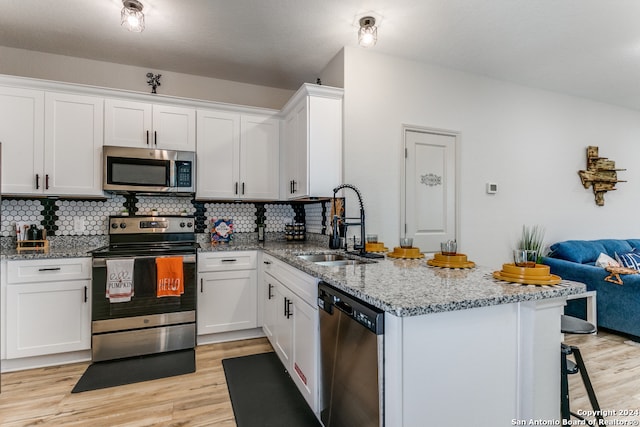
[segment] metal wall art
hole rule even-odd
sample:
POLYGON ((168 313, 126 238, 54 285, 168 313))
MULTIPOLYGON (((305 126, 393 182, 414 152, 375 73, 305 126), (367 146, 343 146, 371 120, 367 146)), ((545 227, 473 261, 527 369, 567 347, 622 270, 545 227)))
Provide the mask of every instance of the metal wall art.
POLYGON ((146 74, 147 80, 147 84, 153 87, 152 88, 151 94, 156 94, 156 88, 162 84, 160 82, 161 74, 154 74, 150 72, 146 74))
POLYGON ((587 169, 578 171, 582 184, 587 189, 592 186, 595 197, 595 201, 598 206, 604 206, 604 194, 608 191, 616 190, 615 186, 617 182, 627 182, 617 179, 617 171, 623 171, 627 169, 616 169, 614 161, 603 157, 599 157, 598 152, 598 147, 590 145, 587 149, 587 169))

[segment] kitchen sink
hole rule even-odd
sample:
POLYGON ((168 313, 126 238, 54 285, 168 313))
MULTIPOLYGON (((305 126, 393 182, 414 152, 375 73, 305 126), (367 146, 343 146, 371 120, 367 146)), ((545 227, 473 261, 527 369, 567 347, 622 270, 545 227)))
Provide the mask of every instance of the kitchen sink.
POLYGON ((312 262, 320 262, 337 261, 352 260, 341 254, 312 254, 310 255, 298 255, 299 258, 312 262))
POLYGON ((336 266, 355 265, 360 264, 367 263, 367 261, 349 258, 344 255, 340 254, 314 254, 310 255, 298 255, 298 258, 315 263, 315 264, 325 266, 336 266))

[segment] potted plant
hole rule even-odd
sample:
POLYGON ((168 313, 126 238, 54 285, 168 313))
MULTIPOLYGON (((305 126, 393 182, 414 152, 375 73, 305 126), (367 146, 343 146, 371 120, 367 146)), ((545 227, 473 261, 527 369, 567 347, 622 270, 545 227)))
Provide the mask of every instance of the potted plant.
POLYGON ((544 237, 545 231, 543 227, 537 225, 531 226, 523 225, 522 232, 520 240, 518 244, 518 249, 529 250, 535 250, 537 253, 537 263, 540 263, 543 256, 544 244, 544 237))

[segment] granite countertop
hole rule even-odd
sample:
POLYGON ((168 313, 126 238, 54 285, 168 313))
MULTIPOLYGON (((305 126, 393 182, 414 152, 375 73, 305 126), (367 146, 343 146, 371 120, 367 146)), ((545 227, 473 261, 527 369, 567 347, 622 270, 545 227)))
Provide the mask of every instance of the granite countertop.
MULTIPOLYGON (((559 285, 547 286, 524 285, 496 280, 492 276, 494 269, 483 267, 477 267, 469 269, 453 269, 428 266, 425 258, 416 260, 394 259, 387 258, 378 262, 336 267, 321 266, 301 259, 295 255, 318 252, 308 248, 278 248, 269 246, 264 248, 267 253, 362 300, 397 316, 410 316, 527 301, 564 297, 585 292, 586 286, 581 283, 570 281, 562 281, 559 285)), ((325 249, 321 252, 338 252, 325 249)))
POLYGON ((81 245, 74 247, 52 247, 47 253, 36 251, 27 251, 19 253, 14 249, 3 249, 1 256, 1 260, 24 260, 45 259, 68 258, 91 257, 91 251, 96 249, 100 246, 90 245, 81 245))
MULTIPOLYGON (((410 316, 496 305, 561 297, 583 293, 587 289, 583 283, 564 281, 557 285, 549 286, 524 285, 495 280, 492 276, 493 269, 480 266, 469 269, 449 269, 428 266, 425 259, 409 260, 387 258, 361 264, 336 267, 322 266, 300 259, 297 255, 316 253, 342 253, 336 250, 330 250, 324 245, 310 242, 296 243, 276 241, 261 242, 243 242, 214 245, 207 243, 201 244, 200 252, 238 251, 245 250, 262 250, 296 268, 396 316, 410 316)), ((73 248, 52 248, 48 254, 38 253, 26 253, 18 254, 13 250, 5 250, 2 254, 2 259, 19 260, 53 258, 88 257, 97 246, 81 245, 73 248)))

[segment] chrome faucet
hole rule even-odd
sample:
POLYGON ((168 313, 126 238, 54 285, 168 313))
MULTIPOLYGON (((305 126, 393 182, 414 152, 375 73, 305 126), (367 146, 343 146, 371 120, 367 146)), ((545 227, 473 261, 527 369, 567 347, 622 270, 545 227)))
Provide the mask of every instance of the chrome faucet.
POLYGON ((336 207, 336 195, 338 191, 344 188, 352 189, 356 194, 358 198, 360 206, 360 213, 359 222, 347 222, 347 220, 355 220, 359 218, 346 218, 346 206, 344 206, 345 212, 345 216, 341 216, 335 211, 332 219, 333 233, 330 246, 335 249, 339 248, 340 237, 338 233, 340 220, 344 226, 345 241, 344 248, 346 251, 347 245, 346 233, 349 226, 360 226, 360 244, 354 244, 354 251, 359 249, 359 254, 362 255, 366 254, 365 247, 365 213, 362 198, 359 190, 354 185, 348 184, 343 184, 333 189, 333 206, 336 207))

